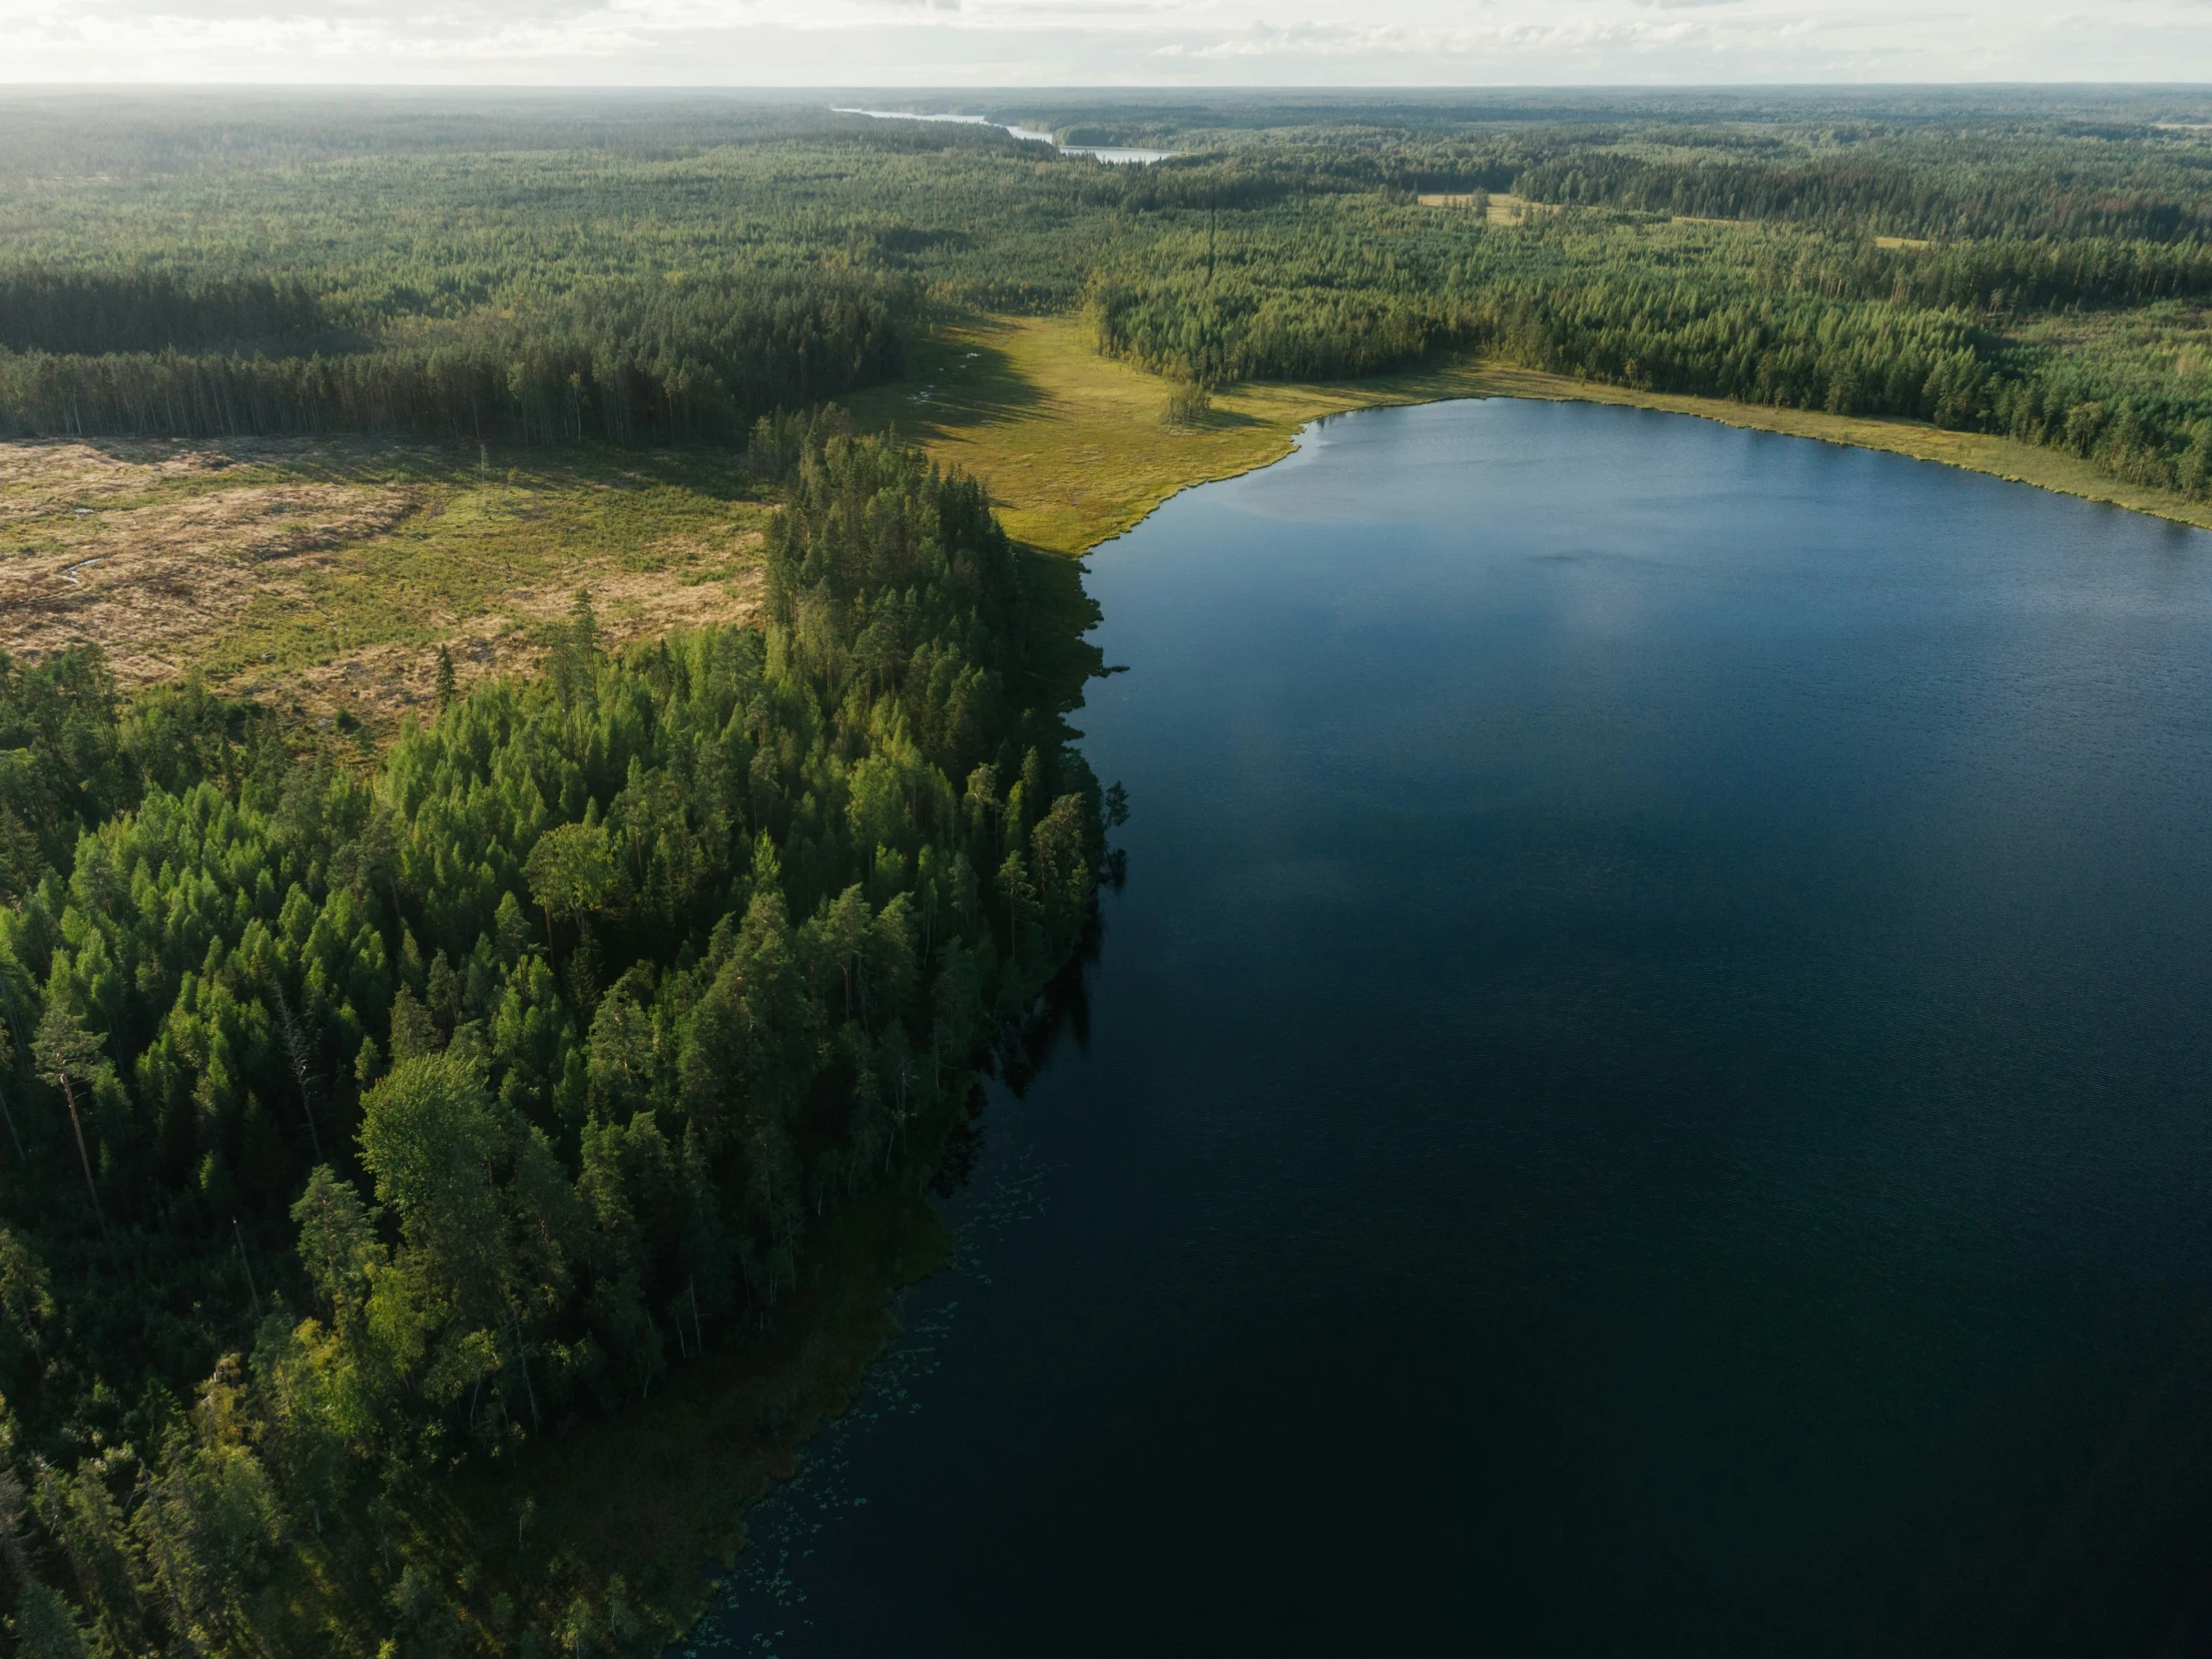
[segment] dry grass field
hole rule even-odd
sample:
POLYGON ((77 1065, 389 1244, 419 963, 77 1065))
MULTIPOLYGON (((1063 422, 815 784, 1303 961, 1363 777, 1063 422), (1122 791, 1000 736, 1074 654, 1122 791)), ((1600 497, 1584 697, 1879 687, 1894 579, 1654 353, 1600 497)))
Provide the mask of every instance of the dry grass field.
POLYGON ((431 694, 437 647, 449 645, 464 680, 533 662, 580 586, 592 591, 606 634, 617 641, 687 624, 744 618, 757 602, 760 529, 770 508, 748 498, 738 470, 699 454, 587 450, 477 453, 369 440, 276 440, 206 444, 54 441, 0 445, 0 650, 35 658, 86 640, 100 644, 126 688, 200 673, 216 689, 265 698, 326 720, 344 712, 375 730, 431 694))
POLYGON ((1478 202, 1486 204, 1485 223, 1502 226, 1523 224, 1540 215, 1558 211, 1549 205, 1530 203, 1510 193, 1446 194, 1420 194, 1416 199, 1420 206, 1465 212, 1472 210, 1478 202))

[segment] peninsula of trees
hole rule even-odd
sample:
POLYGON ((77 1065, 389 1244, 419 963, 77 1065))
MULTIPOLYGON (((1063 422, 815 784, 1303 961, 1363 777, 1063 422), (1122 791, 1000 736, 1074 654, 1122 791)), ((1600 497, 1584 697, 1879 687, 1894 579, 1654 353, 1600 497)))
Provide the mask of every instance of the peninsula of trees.
POLYGON ((185 686, 121 708, 97 660, 74 652, 0 677, 0 813, 8 901, 0 911, 0 1534, 14 1652, 42 1655, 643 1652, 676 1633, 618 1593, 521 1604, 472 1564, 408 1545, 454 1473, 528 1457, 535 1441, 618 1411, 706 1350, 744 1340, 797 1285, 809 1231, 858 1196, 926 1169, 966 1107, 982 1047, 1063 965, 1089 921, 1108 806, 1061 723, 1016 554, 974 484, 823 420, 766 432, 760 449, 789 454, 787 505, 768 550, 768 625, 685 635, 607 655, 584 596, 543 677, 459 695, 362 773, 307 752, 264 713, 185 686))
MULTIPOLYGON (((1212 392, 1241 381, 1351 379, 1468 354, 1615 385, 2007 434, 2180 499, 2212 491, 2212 97, 2184 90, 2035 95, 1959 93, 1020 99, 994 114, 1076 140, 1175 151, 1158 166, 1114 167, 980 127, 867 120, 788 101, 698 96, 223 99, 17 92, 0 99, 0 434, 16 453, 125 457, 184 499, 203 451, 381 453, 511 489, 512 518, 544 512, 559 472, 515 483, 516 458, 594 456, 607 534, 745 543, 714 580, 760 579, 754 623, 610 637, 591 593, 532 647, 534 673, 469 675, 439 656, 435 698, 383 742, 191 679, 128 690, 95 643, 0 658, 0 1614, 13 1652, 53 1659, 649 1655, 676 1632, 675 1598, 527 1553, 522 1478, 549 1450, 632 1420, 659 1387, 801 1323, 838 1219, 926 1182, 1004 1040, 1082 949, 1121 799, 1092 779, 1066 722, 1096 661, 1074 572, 1008 540, 981 485, 833 412, 831 398, 928 399, 902 376, 922 335, 953 316, 1063 313, 1097 352, 1157 374, 1171 424, 1202 427, 1212 392), (648 452, 714 480, 656 519, 648 452)), ((55 526, 107 510, 61 498, 25 511, 0 474, 0 553, 94 565, 55 526)), ((379 536, 461 500, 458 487, 385 502, 379 536)))

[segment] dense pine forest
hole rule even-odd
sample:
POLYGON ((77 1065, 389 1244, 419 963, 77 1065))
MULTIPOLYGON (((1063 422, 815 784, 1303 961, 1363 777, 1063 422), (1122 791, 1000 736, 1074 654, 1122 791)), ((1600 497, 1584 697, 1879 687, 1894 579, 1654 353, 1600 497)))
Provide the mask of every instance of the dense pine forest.
POLYGON ((2212 101, 2192 93, 1042 99, 973 107, 1080 142, 1172 149, 1158 166, 1114 167, 996 131, 837 116, 816 99, 13 94, 0 101, 0 437, 111 442, 373 435, 460 454, 697 452, 770 509, 758 625, 688 629, 611 648, 585 591, 529 675, 457 679, 380 750, 190 681, 127 694, 94 646, 0 660, 0 1605, 15 1651, 43 1656, 650 1653, 675 1632, 667 1603, 572 1570, 493 1571, 425 1520, 454 1481, 519 1475, 553 1442, 619 1418, 683 1369, 767 1340, 839 1214, 927 1181, 993 1054, 1082 947, 1120 799, 1091 778, 1066 723, 1089 670, 1082 605, 1003 531, 981 486, 836 416, 830 401, 897 380, 920 331, 961 313, 1067 314, 1098 352, 1160 375, 1193 419, 1231 382, 1360 378, 1465 352, 1622 386, 2001 433, 2191 497, 2212 488, 2212 101))
POLYGON ((787 505, 770 544, 767 627, 681 635, 616 656, 601 650, 587 594, 542 676, 459 694, 362 773, 300 746, 262 714, 186 686, 122 708, 96 657, 5 668, 7 907, 0 912, 6 1154, 0 1156, 0 1430, 10 1626, 20 1653, 448 1653, 488 1643, 527 1652, 645 1651, 676 1632, 621 1596, 521 1607, 463 1560, 409 1552, 409 1519, 458 1468, 527 1459, 534 1442, 645 1397, 664 1374, 763 1325, 796 1288, 809 1233, 859 1195, 913 1178, 964 1115, 981 1049, 1035 1000, 1088 925, 1109 806, 1067 739, 1053 643, 1033 621, 1021 563, 975 485, 822 420, 767 430, 752 450, 788 463, 787 505))

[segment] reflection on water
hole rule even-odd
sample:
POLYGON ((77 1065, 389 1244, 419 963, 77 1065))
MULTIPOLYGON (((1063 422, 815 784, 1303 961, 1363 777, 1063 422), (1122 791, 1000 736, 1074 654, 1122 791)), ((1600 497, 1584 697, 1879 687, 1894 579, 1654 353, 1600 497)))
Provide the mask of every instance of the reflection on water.
MULTIPOLYGON (((1045 1215, 1055 1171, 1041 1162, 1035 1147, 1018 1143, 985 1164, 987 1095, 979 1087, 971 1120, 954 1133, 930 1185, 951 1224, 953 1251, 944 1270, 897 1295, 892 1307, 902 1334, 869 1371, 852 1404, 806 1446, 795 1475, 747 1513, 745 1548, 719 1590, 719 1610, 670 1652, 678 1659, 735 1653, 772 1659, 779 1654, 821 1652, 826 1611, 832 1626, 838 1609, 818 1607, 813 1596, 813 1565, 819 1549, 835 1545, 837 1524, 869 1503, 862 1484, 869 1443, 881 1428, 921 1412, 925 1386, 956 1335, 961 1298, 992 1286, 992 1264, 1017 1245, 1021 1228, 1045 1215)), ((1100 929, 1094 927, 1026 1020, 1004 1032, 991 1062, 1000 1099, 1014 1102, 1066 1041, 1082 1048, 1088 1037, 1089 981, 1099 959, 1100 929)))
POLYGON ((1073 1037, 1007 1070, 950 1212, 964 1266, 914 1293, 907 1344, 870 1386, 890 1391, 818 1450, 751 1571, 706 1639, 783 1655, 1869 1654, 2198 1652, 2212 1631, 2212 537, 1936 466, 1630 410, 1489 401, 1368 413, 1325 424, 1282 466, 1185 494, 1090 562, 1109 678, 1076 717, 1100 777, 1129 785, 1128 869, 1073 1037))

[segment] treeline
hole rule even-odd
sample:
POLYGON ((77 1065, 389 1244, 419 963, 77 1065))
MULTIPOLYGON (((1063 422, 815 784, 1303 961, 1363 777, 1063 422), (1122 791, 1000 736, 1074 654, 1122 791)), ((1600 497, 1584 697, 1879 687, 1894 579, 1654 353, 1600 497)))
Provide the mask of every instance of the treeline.
POLYGON ((2212 215, 2197 157, 2173 161, 2170 151, 2148 143, 2130 147, 2116 164, 2078 147, 2055 146, 2036 135, 2016 144, 2009 156, 1977 147, 1971 161, 1958 159, 1956 146, 1915 145, 1896 153, 1855 148, 1783 161, 1744 161, 1720 156, 1664 157, 1595 149, 1552 156, 1518 172, 1512 189, 1532 201, 1569 206, 1595 206, 1694 218, 1764 220, 1910 237, 2110 238, 2162 242, 2202 239, 2212 231, 2212 215))
POLYGON ((2114 366, 2037 351, 2001 350, 1975 419, 1959 423, 2065 451, 2091 461, 2112 476, 2201 499, 2212 492, 2212 394, 2165 376, 2149 387, 2112 372, 2114 366))
POLYGON ((0 1601, 19 1652, 49 1654, 654 1653, 673 1632, 651 1606, 553 1580, 519 1602, 405 1516, 437 1507, 457 1466, 512 1462, 567 1423, 622 1408, 674 1366, 738 1343, 794 1288, 810 1231, 860 1193, 923 1168, 964 1107, 979 1046, 1064 963, 1088 923, 1108 808, 1048 697, 1019 562, 977 487, 894 447, 815 431, 765 433, 759 450, 797 449, 791 506, 769 544, 768 630, 687 634, 609 658, 584 604, 540 679, 483 685, 398 742, 370 778, 306 758, 198 693, 171 693, 161 722, 119 725, 95 665, 8 687, 17 736, 61 721, 60 765, 91 744, 115 780, 72 846, 0 918, 6 1141, 0 1141, 0 1601))
POLYGON ((1715 292, 1691 282, 1654 282, 1618 277, 1569 287, 1508 283, 1487 294, 1474 313, 1473 336, 1509 359, 1554 372, 1656 390, 1839 413, 1902 416, 1953 427, 1975 425, 1985 407, 1992 371, 1977 350, 1972 320, 1957 313, 1873 301, 1835 306, 1715 292))
POLYGON ((2198 290, 2206 255, 2193 245, 2062 243, 1882 250, 1841 239, 1808 240, 1788 233, 1624 223, 1569 210, 1513 229, 1451 228, 1451 216, 1316 201, 1218 230, 1191 221, 1093 277, 1087 312, 1099 349, 1176 378, 1211 384, 1242 378, 1297 379, 1348 376, 1402 368, 1439 349, 1479 351, 1558 373, 1647 389, 1830 412, 1912 418, 2067 449, 2122 477, 2198 495, 2211 483, 2212 391, 2120 370, 2114 359, 2015 347, 1990 312, 2088 290, 2151 297, 2198 290))
POLYGON ((61 434, 190 437, 350 432, 525 441, 736 438, 773 409, 811 404, 896 375, 903 365, 902 319, 911 311, 911 293, 894 281, 827 277, 612 284, 576 292, 523 314, 425 326, 414 340, 338 355, 281 356, 169 349, 65 353, 47 350, 0 350, 0 432, 18 436, 61 434))
POLYGON ((1149 282, 1119 275, 1096 279, 1086 299, 1086 315, 1097 349, 1168 377, 1212 387, 1243 379, 1344 379, 1389 372, 1440 348, 1473 346, 1483 335, 1470 313, 1391 292, 1322 291, 1305 294, 1225 278, 1220 284, 1149 282))
POLYGON ((2107 239, 1969 242, 1884 249, 1857 238, 1824 238, 1771 248, 1761 278, 1766 287, 1796 289, 1838 298, 1878 298, 1930 307, 2021 312, 2084 305, 2130 305, 2212 293, 2212 246, 2200 243, 2153 243, 2107 239))
POLYGON ((1974 321, 1961 313, 1872 301, 1843 304, 1756 295, 1691 280, 1652 280, 1618 270, 1578 283, 1509 278, 1443 294, 1323 291, 1316 300, 1231 280, 1189 294, 1123 279, 1099 284, 1091 312, 1100 349, 1174 377, 1211 384, 1239 378, 1326 379, 1404 367, 1437 348, 1484 351, 1549 371, 1645 388, 1768 404, 1972 424, 1985 407, 1992 370, 1976 351, 1974 321))
POLYGON ((271 353, 301 344, 308 348, 337 332, 317 293, 295 279, 240 275, 194 279, 159 268, 74 270, 35 266, 0 272, 0 349, 70 354, 260 347, 271 353))
POLYGON ((1468 279, 1467 253, 1477 244, 1442 216, 1398 217, 1372 201, 1317 198, 1274 213, 1219 221, 1212 215, 1179 217, 1123 258, 1102 263, 1085 292, 1085 313, 1099 349, 1161 374, 1211 385, 1242 379, 1345 378, 1389 371, 1440 347, 1470 345, 1481 333, 1468 307, 1477 284, 1468 279))

